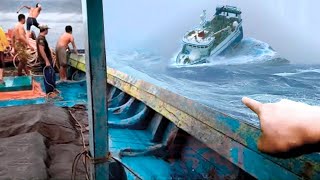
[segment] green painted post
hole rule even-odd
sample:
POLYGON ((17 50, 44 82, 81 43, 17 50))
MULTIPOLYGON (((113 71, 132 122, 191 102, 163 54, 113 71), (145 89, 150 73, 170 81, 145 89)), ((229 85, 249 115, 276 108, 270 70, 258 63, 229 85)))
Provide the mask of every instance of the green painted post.
MULTIPOLYGON (((107 119, 106 88, 106 64, 104 32, 103 9, 103 5, 102 0, 82 0, 83 18, 86 31, 85 41, 86 59, 87 88, 88 98, 88 107, 89 129, 89 143, 91 156, 96 159, 105 158, 108 153, 108 138, 107 119)), ((109 179, 109 162, 99 162, 101 163, 91 165, 91 179, 102 180, 109 179)))

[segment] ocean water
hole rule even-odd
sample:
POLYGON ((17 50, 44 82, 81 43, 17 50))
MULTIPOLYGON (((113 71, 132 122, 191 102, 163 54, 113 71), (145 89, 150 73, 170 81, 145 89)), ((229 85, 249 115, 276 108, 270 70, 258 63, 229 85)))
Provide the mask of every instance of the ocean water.
POLYGON ((291 64, 290 61, 283 58, 266 43, 252 38, 245 38, 236 48, 228 50, 224 56, 212 57, 209 58, 210 62, 206 64, 183 66, 175 64, 174 59, 167 59, 156 54, 149 53, 143 50, 131 52, 112 52, 107 53, 108 65, 119 70, 162 87, 169 90, 194 100, 231 116, 245 121, 259 127, 258 117, 242 104, 241 97, 246 96, 258 100, 265 103, 276 102, 282 99, 288 99, 315 105, 320 105, 320 65, 291 64))
MULTIPOLYGON (((107 53, 107 65, 143 80, 150 82, 215 109, 259 127, 258 117, 241 103, 241 97, 247 96, 266 103, 287 99, 303 102, 314 105, 320 105, 320 54, 317 48, 320 42, 320 38, 315 31, 316 16, 311 11, 313 7, 308 2, 285 0, 278 4, 276 0, 268 1, 238 1, 230 0, 220 1, 202 0, 197 3, 186 3, 182 0, 178 0, 174 2, 169 1, 123 0, 116 1, 104 0, 105 12, 104 12, 107 53), (216 4, 233 4, 243 8, 243 13, 245 37, 236 48, 230 49, 224 55, 216 57, 209 57, 209 63, 191 66, 182 66, 174 63, 174 58, 180 47, 181 38, 186 31, 199 23, 199 16, 203 9, 207 9, 209 14, 213 14, 216 4), (291 22, 293 16, 296 23, 291 22), (298 12, 296 6, 301 7, 298 12), (184 13, 187 8, 189 13, 184 13), (311 39, 310 34, 314 34, 311 39)), ((84 48, 84 30, 82 20, 80 0, 41 0, 43 10, 38 18, 38 22, 48 24, 51 28, 47 37, 50 46, 54 47, 59 35, 63 33, 65 25, 72 25, 77 47, 84 48)), ((22 5, 32 5, 39 1, 27 0, 1 0, 0 13, 0 25, 5 29, 13 27, 17 19, 16 9, 22 5)), ((27 10, 23 11, 27 16, 27 10)))

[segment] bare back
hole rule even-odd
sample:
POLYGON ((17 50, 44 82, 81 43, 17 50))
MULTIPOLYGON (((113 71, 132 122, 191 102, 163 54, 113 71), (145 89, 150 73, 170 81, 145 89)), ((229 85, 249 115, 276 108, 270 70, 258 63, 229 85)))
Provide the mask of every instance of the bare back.
POLYGON ((37 7, 35 8, 31 7, 29 11, 29 17, 36 18, 39 16, 41 9, 41 7, 37 7))
POLYGON ((24 25, 20 23, 17 23, 13 31, 13 35, 15 39, 15 41, 23 42, 27 44, 26 41, 26 32, 24 28, 24 25))
POLYGON ((56 47, 62 47, 67 48, 69 43, 74 43, 74 38, 72 34, 69 33, 65 33, 61 36, 60 37, 57 43, 56 47))

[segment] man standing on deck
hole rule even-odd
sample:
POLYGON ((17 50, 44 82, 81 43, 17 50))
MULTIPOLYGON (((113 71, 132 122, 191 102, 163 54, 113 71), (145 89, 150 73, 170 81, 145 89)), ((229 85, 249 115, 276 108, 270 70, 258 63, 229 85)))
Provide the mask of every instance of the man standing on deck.
POLYGON ((25 17, 23 14, 19 14, 21 15, 18 15, 18 21, 19 21, 16 25, 13 31, 13 44, 15 52, 17 55, 18 60, 19 58, 18 72, 18 76, 22 76, 22 72, 23 68, 25 72, 28 76, 29 73, 26 67, 27 61, 29 59, 30 55, 27 50, 28 50, 28 45, 32 51, 33 50, 34 50, 32 46, 30 44, 26 37, 26 33, 24 27, 25 21, 25 17))
POLYGON ((29 9, 29 15, 27 19, 27 27, 28 37, 30 36, 30 32, 31 28, 32 25, 38 28, 39 28, 39 23, 38 23, 36 18, 38 17, 42 9, 40 4, 38 2, 35 7, 28 6, 24 6, 20 7, 18 11, 17 12, 18 14, 21 9, 25 8, 29 9))
POLYGON ((53 60, 50 49, 48 43, 46 39, 46 34, 47 36, 49 27, 46 25, 39 25, 40 33, 36 41, 37 49, 40 61, 44 64, 43 67, 44 83, 47 96, 51 98, 55 98, 58 94, 58 92, 56 89, 56 84, 55 71, 53 66, 53 60))
POLYGON ((77 49, 75 44, 73 35, 72 34, 72 27, 70 26, 66 26, 65 29, 65 33, 61 35, 56 45, 56 53, 57 61, 59 65, 59 71, 61 83, 62 82, 67 80, 66 72, 67 62, 67 56, 66 52, 68 48, 69 49, 68 45, 71 43, 73 47, 75 53, 78 55, 77 49))

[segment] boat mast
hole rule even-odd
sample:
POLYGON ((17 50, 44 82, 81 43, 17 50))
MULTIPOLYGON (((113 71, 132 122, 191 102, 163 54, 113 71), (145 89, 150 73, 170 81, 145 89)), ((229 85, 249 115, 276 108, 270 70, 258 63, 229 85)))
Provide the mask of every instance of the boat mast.
POLYGON ((90 167, 91 175, 91 179, 102 180, 109 179, 109 164, 106 158, 107 158, 109 152, 108 141, 107 115, 106 92, 106 66, 105 43, 104 32, 103 9, 103 4, 102 0, 82 0, 82 5, 83 19, 85 30, 85 47, 87 84, 88 106, 89 132, 89 136, 90 154, 93 159, 99 160, 99 162, 92 163, 90 167))

